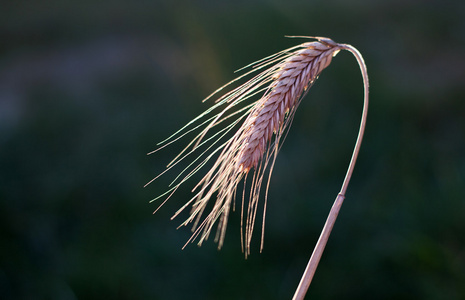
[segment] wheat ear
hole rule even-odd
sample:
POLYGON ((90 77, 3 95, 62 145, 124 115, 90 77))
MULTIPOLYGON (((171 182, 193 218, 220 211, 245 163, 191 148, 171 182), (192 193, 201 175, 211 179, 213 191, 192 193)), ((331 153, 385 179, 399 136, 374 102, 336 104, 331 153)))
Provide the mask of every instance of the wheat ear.
POLYGON ((266 169, 268 174, 265 192, 261 250, 263 246, 263 240, 267 193, 270 179, 277 153, 291 123, 297 108, 304 94, 343 46, 327 38, 317 37, 317 41, 304 43, 277 53, 248 66, 251 70, 216 91, 208 99, 235 81, 251 74, 258 73, 243 84, 218 98, 213 106, 166 140, 162 142, 162 148, 180 139, 188 133, 203 128, 187 146, 168 166, 165 172, 195 153, 200 153, 172 182, 170 190, 155 199, 168 195, 163 205, 183 183, 215 157, 215 161, 206 174, 193 189, 194 195, 172 218, 191 205, 191 215, 180 225, 186 225, 192 222, 194 233, 188 243, 197 238, 199 246, 208 238, 215 224, 218 224, 215 240, 220 249, 223 245, 229 213, 234 207, 234 201, 238 184, 244 181, 244 189, 242 193, 241 216, 243 222, 241 226, 246 231, 241 234, 242 246, 246 256, 250 253, 250 245, 261 191, 266 169), (201 219, 209 201, 216 193, 216 200, 212 209, 205 218, 201 219), (232 109, 244 101, 252 102, 235 111, 232 109), (246 194, 246 187, 249 182, 251 190, 246 194), (259 94, 263 95, 257 100, 251 100, 259 94), (235 129, 235 133, 231 137, 227 135, 235 129), (218 109, 222 110, 218 113, 213 113, 218 109), (248 198, 247 207, 244 204, 248 198))

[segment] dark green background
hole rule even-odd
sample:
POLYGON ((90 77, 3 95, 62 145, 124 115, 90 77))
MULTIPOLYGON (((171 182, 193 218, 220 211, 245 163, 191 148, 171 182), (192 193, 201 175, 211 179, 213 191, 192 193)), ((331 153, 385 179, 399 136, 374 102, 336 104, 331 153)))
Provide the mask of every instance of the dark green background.
POLYGON ((362 107, 362 81, 355 59, 346 51, 337 55, 301 104, 276 164, 269 194, 264 252, 259 254, 259 227, 253 242, 251 256, 245 261, 240 248, 239 213, 232 213, 224 247, 219 252, 212 240, 199 249, 195 244, 181 250, 190 233, 189 228, 175 229, 184 219, 168 220, 189 197, 189 185, 180 191, 156 215, 151 214, 158 205, 147 202, 165 190, 173 173, 144 189, 143 185, 161 171, 184 142, 151 156, 145 156, 160 141, 208 107, 200 101, 219 86, 234 78, 233 71, 255 60, 301 42, 283 37, 287 35, 318 35, 356 46, 364 55, 370 75, 371 103, 365 140, 345 202, 307 297, 311 299, 465 299, 465 6, 463 0, 449 1, 276 1, 170 1, 166 0, 138 1, 2 1, 0 15, 0 299, 291 299, 343 178, 352 151, 362 107))

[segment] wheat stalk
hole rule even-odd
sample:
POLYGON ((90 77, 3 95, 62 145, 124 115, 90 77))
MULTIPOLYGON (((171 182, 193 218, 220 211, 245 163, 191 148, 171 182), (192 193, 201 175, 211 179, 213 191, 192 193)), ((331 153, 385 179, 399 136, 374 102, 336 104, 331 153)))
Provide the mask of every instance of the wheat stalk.
POLYGON ((338 215, 341 207, 345 198, 345 194, 353 172, 360 149, 366 125, 368 111, 369 97, 369 83, 366 65, 362 56, 358 50, 351 45, 341 44, 341 49, 351 52, 355 57, 360 67, 363 79, 364 87, 364 101, 361 122, 357 138, 351 159, 341 189, 336 198, 331 209, 322 231, 309 261, 299 284, 294 295, 293 300, 303 300, 309 287, 314 275, 329 237, 338 215))
MULTIPOLYGON (((204 100, 209 99, 229 85, 249 75, 259 73, 238 87, 218 98, 210 108, 160 144, 159 150, 196 130, 201 130, 179 155, 168 165, 166 170, 150 182, 156 179, 182 161, 197 154, 193 160, 175 179, 167 192, 152 200, 167 197, 160 207, 169 199, 178 188, 209 162, 213 157, 214 161, 210 169, 194 188, 194 196, 177 211, 173 218, 180 214, 186 207, 191 206, 190 216, 180 225, 193 224, 193 234, 186 244, 197 239, 200 246, 209 236, 217 223, 216 240, 220 249, 223 245, 230 209, 234 210, 237 187, 243 181, 244 186, 241 205, 241 234, 242 248, 246 256, 250 253, 250 245, 265 174, 268 169, 263 207, 262 234, 260 252, 263 248, 263 241, 268 187, 276 156, 302 98, 323 70, 340 50, 345 49, 353 52, 353 47, 343 44, 338 44, 328 38, 316 37, 316 41, 306 43, 287 49, 265 58, 246 67, 250 70, 219 89, 204 100), (209 202, 216 194, 216 199, 211 211, 202 219, 203 214, 209 202), (252 102, 235 111, 234 108, 245 101, 252 102), (250 190, 246 194, 246 187, 249 182, 250 190), (257 100, 253 100, 258 94, 263 94, 257 100), (229 138, 229 132, 236 132, 229 138)), ((341 195, 343 199, 348 182, 350 178, 361 141, 360 133, 341 195)), ((304 283, 300 289, 299 295, 309 287, 304 283)), ((324 248, 324 243, 319 243, 324 248)))

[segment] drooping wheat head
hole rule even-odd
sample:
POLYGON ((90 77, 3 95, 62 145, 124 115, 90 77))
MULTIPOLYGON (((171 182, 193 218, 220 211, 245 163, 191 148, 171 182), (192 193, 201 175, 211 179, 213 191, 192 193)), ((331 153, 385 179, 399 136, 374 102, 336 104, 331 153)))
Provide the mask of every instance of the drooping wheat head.
POLYGON ((304 43, 277 53, 247 66, 250 70, 216 91, 205 100, 210 98, 230 84, 247 76, 254 76, 243 84, 219 97, 213 106, 163 142, 158 150, 180 139, 187 134, 196 130, 201 130, 181 153, 169 164, 164 172, 155 178, 151 182, 188 157, 194 157, 193 161, 175 178, 167 192, 153 200, 166 197, 164 204, 182 184, 209 162, 213 158, 214 162, 206 174, 193 189, 194 195, 172 218, 191 205, 190 215, 182 225, 193 223, 193 234, 188 243, 197 238, 199 246, 208 238, 215 224, 218 225, 215 239, 220 249, 223 244, 230 210, 234 208, 237 186, 243 181, 243 187, 241 207, 241 237, 243 250, 246 256, 250 253, 250 245, 265 174, 268 170, 263 207, 262 235, 261 250, 263 246, 263 237, 268 186, 276 156, 288 130, 300 101, 322 71, 330 64, 331 60, 344 46, 329 39, 317 37, 316 41, 304 43), (207 205, 212 198, 215 200, 212 210, 202 219, 207 205), (245 101, 251 102, 238 109, 237 105, 245 101), (238 128, 231 137, 227 134, 238 128), (214 113, 217 109, 221 109, 219 113, 214 113), (247 193, 245 189, 250 186, 247 193))

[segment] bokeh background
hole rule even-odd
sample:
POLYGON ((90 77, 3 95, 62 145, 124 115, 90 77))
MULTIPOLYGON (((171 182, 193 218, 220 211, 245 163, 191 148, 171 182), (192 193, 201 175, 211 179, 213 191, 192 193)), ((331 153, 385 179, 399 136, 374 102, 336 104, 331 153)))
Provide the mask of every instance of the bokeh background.
POLYGON ((0 15, 0 299, 291 299, 343 178, 356 136, 362 105, 362 81, 356 61, 348 52, 339 53, 302 103, 276 163, 269 194, 264 253, 259 253, 259 227, 252 248, 252 254, 246 261, 240 249, 239 213, 232 213, 224 247, 219 252, 214 241, 180 250, 191 234, 188 228, 175 229, 184 220, 169 218, 189 198, 191 185, 178 192, 157 214, 151 215, 157 205, 148 201, 165 191, 173 172, 143 189, 143 185, 158 174, 187 140, 151 156, 145 156, 159 142, 209 106, 200 101, 212 91, 237 76, 232 72, 251 62, 301 42, 284 35, 318 35, 354 45, 363 53, 370 73, 371 103, 365 140, 345 202, 307 297, 311 299, 465 299, 465 5, 462 0, 390 1, 328 1, 272 0, 250 1, 127 0, 101 1, 2 1, 0 15))

